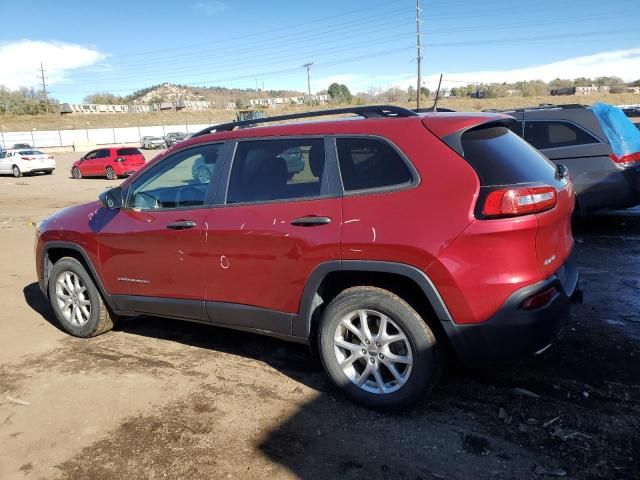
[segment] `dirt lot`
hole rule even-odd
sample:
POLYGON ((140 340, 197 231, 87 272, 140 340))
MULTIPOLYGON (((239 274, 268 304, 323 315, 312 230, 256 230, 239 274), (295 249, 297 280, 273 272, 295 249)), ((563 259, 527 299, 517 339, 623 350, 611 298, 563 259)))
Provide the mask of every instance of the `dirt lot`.
POLYGON ((627 479, 640 477, 640 210, 600 216, 579 227, 576 235, 586 302, 574 308, 571 321, 560 340, 543 355, 513 364, 470 370, 451 364, 432 398, 410 413, 381 415, 350 404, 329 385, 318 360, 302 346, 216 328, 156 318, 126 319, 114 331, 91 340, 74 339, 57 329, 50 308, 37 287, 33 259, 34 222, 64 206, 93 199, 115 181, 69 179, 70 160, 80 154, 60 154, 55 175, 20 178, 0 177, 0 306, 0 478, 58 478, 81 479, 118 478, 296 478, 501 479, 524 478, 627 479))

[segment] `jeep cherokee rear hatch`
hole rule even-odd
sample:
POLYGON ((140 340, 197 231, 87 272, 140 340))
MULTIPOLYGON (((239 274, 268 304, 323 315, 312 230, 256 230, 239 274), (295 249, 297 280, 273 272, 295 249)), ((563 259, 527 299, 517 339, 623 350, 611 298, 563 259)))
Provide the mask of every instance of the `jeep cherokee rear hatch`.
MULTIPOLYGON (((571 252, 573 245, 571 230, 571 215, 575 204, 573 187, 564 168, 558 167, 510 130, 513 119, 505 116, 471 115, 461 118, 457 124, 460 130, 448 132, 435 116, 424 116, 423 123, 459 154, 475 169, 480 181, 480 188, 474 211, 475 218, 481 222, 503 222, 534 214, 538 222, 535 238, 535 247, 538 265, 542 278, 547 278, 557 272, 571 252)), ((519 227, 514 223, 514 230, 519 227)))

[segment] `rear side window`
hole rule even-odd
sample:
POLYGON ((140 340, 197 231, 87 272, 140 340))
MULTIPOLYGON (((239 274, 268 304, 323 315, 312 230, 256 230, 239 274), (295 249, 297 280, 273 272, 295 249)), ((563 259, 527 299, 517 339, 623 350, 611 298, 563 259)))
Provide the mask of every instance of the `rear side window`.
POLYGON ((227 203, 258 202, 316 197, 320 195, 325 162, 324 140, 320 138, 302 139, 242 141, 238 143, 231 172, 227 197, 227 203))
POLYGON ((106 149, 102 149, 104 150, 99 150, 96 156, 96 158, 106 158, 110 157, 110 150, 106 149))
POLYGON ((556 168, 554 164, 506 127, 500 126, 481 128, 468 131, 463 134, 461 141, 464 157, 477 172, 483 186, 489 186, 506 185, 522 183, 543 182, 553 186, 555 180, 556 168))
POLYGON ((555 121, 529 121, 524 123, 524 137, 530 144, 539 149, 555 148, 562 147, 598 143, 598 140, 590 134, 578 126, 569 122, 555 121))
POLYGON ((122 148, 117 150, 117 152, 116 152, 118 156, 126 156, 137 155, 141 155, 141 152, 136 148, 122 148))
POLYGON ((356 138, 337 138, 336 140, 339 163, 343 186, 345 191, 353 191, 389 187, 400 185, 409 184, 412 180, 411 172, 405 162, 395 150, 387 143, 379 139, 354 137, 356 138))

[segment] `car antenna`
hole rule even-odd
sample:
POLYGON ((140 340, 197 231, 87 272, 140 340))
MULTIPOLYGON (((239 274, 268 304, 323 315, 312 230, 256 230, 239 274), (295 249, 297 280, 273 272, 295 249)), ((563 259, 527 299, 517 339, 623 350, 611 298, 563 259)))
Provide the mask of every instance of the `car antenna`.
POLYGON ((433 111, 436 112, 437 112, 437 104, 442 80, 443 74, 441 73, 436 93, 433 107, 433 111))

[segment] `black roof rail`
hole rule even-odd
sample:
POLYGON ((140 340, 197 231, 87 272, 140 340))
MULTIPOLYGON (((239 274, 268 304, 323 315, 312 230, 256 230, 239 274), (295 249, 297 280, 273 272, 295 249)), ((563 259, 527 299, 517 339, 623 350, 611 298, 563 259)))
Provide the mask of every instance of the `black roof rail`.
POLYGON ((417 113, 438 112, 456 112, 456 110, 448 108, 442 107, 438 107, 437 110, 434 110, 434 107, 424 107, 426 108, 413 109, 413 111, 417 113))
POLYGON ((590 108, 586 105, 578 104, 563 104, 559 105, 553 104, 539 104, 538 106, 503 109, 483 109, 482 112, 497 112, 501 113, 512 112, 519 112, 540 110, 555 109, 571 110, 572 109, 583 109, 590 108))
POLYGON ((345 114, 350 113, 366 118, 397 117, 406 117, 417 116, 418 114, 411 110, 401 107, 390 105, 378 105, 374 106, 364 106, 333 109, 305 112, 240 121, 225 123, 208 127, 194 134, 191 138, 215 132, 230 131, 238 127, 250 127, 259 124, 298 119, 345 114))

